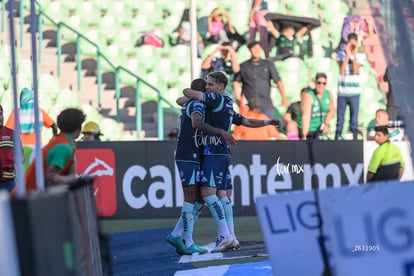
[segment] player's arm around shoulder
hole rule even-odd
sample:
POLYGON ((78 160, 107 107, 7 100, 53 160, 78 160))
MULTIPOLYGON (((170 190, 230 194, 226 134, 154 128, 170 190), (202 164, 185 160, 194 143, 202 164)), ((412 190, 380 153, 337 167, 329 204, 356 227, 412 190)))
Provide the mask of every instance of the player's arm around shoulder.
POLYGON ((192 88, 186 88, 183 90, 183 94, 187 97, 188 97, 192 99, 196 99, 202 101, 203 99, 203 92, 191 89, 192 88))

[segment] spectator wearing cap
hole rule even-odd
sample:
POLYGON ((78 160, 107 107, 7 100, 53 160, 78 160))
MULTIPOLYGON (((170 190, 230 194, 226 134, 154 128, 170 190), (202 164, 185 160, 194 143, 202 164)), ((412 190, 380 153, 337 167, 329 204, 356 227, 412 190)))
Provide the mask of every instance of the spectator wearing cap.
POLYGON ((100 136, 104 135, 100 132, 100 128, 98 124, 92 121, 89 121, 84 124, 84 125, 81 132, 83 134, 82 141, 100 141, 100 136))
POLYGON ((245 39, 240 35, 234 27, 232 23, 228 12, 222 8, 216 7, 218 8, 213 9, 207 19, 207 32, 205 36, 208 42, 219 44, 226 42, 230 43, 234 50, 237 50, 240 46, 240 45, 245 43, 245 39))
POLYGON ((405 163, 402 156, 401 151, 398 146, 389 141, 388 136, 388 130, 387 126, 376 126, 375 129, 375 141, 379 146, 374 152, 371 158, 370 162, 368 166, 368 171, 366 177, 367 182, 390 180, 398 180, 402 177, 404 170, 405 163))
POLYGON ((356 33, 350 33, 348 36, 348 40, 345 49, 338 51, 338 58, 337 58, 340 70, 338 85, 337 110, 337 122, 336 126, 335 139, 342 139, 343 126, 346 108, 349 106, 350 112, 350 129, 353 135, 353 139, 356 140, 360 132, 358 129, 358 119, 360 96, 361 92, 359 71, 361 66, 365 63, 365 54, 358 52, 358 38, 356 33))
POLYGON ((223 9, 218 7, 212 10, 208 18, 207 25, 209 40, 214 43, 229 42, 228 32, 235 34, 235 30, 231 22, 228 12, 223 9), (225 21, 222 19, 225 18, 225 21))

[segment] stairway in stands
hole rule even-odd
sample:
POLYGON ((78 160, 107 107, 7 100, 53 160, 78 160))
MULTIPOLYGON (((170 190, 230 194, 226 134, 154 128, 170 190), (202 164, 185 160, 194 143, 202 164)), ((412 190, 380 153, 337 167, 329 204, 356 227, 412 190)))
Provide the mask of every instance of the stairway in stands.
MULTIPOLYGON (((59 84, 61 89, 72 89, 77 95, 81 104, 90 104, 99 109, 100 114, 102 118, 116 118, 116 106, 114 84, 114 77, 110 74, 103 74, 102 93, 102 106, 98 107, 98 90, 95 71, 96 69, 96 62, 91 59, 82 58, 81 85, 81 89, 77 91, 76 48, 74 43, 67 43, 63 41, 61 69, 62 74, 58 78, 59 84)), ((122 133, 123 140, 136 140, 137 138, 135 119, 135 93, 133 88, 122 88, 120 102, 120 126, 122 133)), ((58 61, 56 43, 56 28, 43 26, 42 60, 38 62, 39 71, 38 76, 42 73, 49 73, 57 77, 57 65, 58 61)), ((23 47, 19 39, 20 26, 17 12, 15 12, 14 23, 16 43, 21 59, 30 59, 32 54, 31 41, 31 37, 28 11, 25 11, 25 23, 23 27, 23 47)), ((156 108, 156 104, 148 102, 142 105, 143 111, 143 132, 141 136, 145 139, 156 139, 157 135, 156 108)), ((6 16, 5 20, 6 24, 5 32, 0 33, 0 37, 2 44, 10 44, 10 41, 8 12, 6 10, 6 16)), ((176 120, 170 118, 164 127, 167 130, 176 126, 176 120)))

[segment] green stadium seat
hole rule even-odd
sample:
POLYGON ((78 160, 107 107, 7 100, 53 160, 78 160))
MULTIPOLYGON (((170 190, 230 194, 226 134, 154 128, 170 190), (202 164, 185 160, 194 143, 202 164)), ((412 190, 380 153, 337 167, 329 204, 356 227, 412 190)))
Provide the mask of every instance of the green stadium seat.
MULTIPOLYGON (((171 15, 164 20, 163 19, 162 28, 162 32, 166 34, 170 34, 174 32, 177 28, 180 22, 181 16, 177 14, 171 14, 171 15)), ((167 42, 166 40, 165 42, 167 42)))
POLYGON ((60 86, 58 80, 55 76, 48 73, 42 73, 39 78, 39 79, 38 87, 39 95, 41 95, 42 99, 46 97, 52 102, 55 102, 56 98, 60 91, 60 86))
POLYGON ((282 1, 268 1, 268 8, 269 12, 275 13, 286 14, 287 14, 287 11, 285 3, 282 3, 282 1))
POLYGON ((360 73, 360 83, 361 87, 372 87, 376 89, 378 88, 378 84, 375 77, 371 72, 372 71, 361 70, 360 73))
POLYGON ((96 2, 92 1, 79 1, 77 7, 75 11, 75 14, 79 15, 82 19, 82 24, 86 25, 87 26, 96 26, 100 24, 101 13, 100 4, 96 2))
POLYGON ((107 16, 109 14, 116 17, 120 19, 123 17, 129 18, 128 14, 130 7, 129 2, 131 1, 125 1, 115 0, 117 1, 109 0, 105 0, 103 1, 99 1, 99 5, 101 6, 101 10, 105 12, 107 16))
POLYGON ((241 45, 237 52, 237 57, 238 61, 240 64, 245 61, 249 59, 251 55, 249 49, 248 50, 247 45, 241 45))
MULTIPOLYGON (((77 14, 71 14, 68 18, 65 23, 77 31, 82 34, 86 32, 87 29, 87 25, 83 24, 83 19, 77 14)), ((76 33, 69 29, 64 26, 62 26, 61 33, 62 39, 69 42, 76 42, 78 36, 76 33)))
POLYGON ((300 100, 300 90, 305 87, 308 87, 310 82, 308 70, 304 62, 300 58, 296 58, 292 57, 276 63, 275 65, 278 70, 285 89, 286 95, 289 101, 294 102, 300 100))
MULTIPOLYGON (((22 57, 20 53, 20 49, 16 46, 15 45, 15 49, 14 54, 15 52, 16 69, 18 70, 18 67, 22 59, 22 57)), ((11 54, 11 48, 10 44, 4 44, 3 47, 5 47, 5 52, 8 57, 7 58, 11 69, 11 63, 12 59, 11 54)))
MULTIPOLYGON (((197 14, 198 18, 204 17, 205 16, 209 16, 209 15, 213 9, 214 9, 218 6, 217 3, 216 3, 212 1, 197 1, 196 5, 197 14)), ((236 6, 242 5, 242 2, 238 2, 238 5, 233 5, 236 6)))
POLYGON ((175 46, 171 47, 170 54, 170 58, 171 58, 174 65, 178 70, 184 69, 185 70, 189 70, 191 62, 190 58, 191 56, 190 51, 190 47, 187 45, 180 44, 175 46))
POLYGON ((98 35, 101 39, 102 37, 101 41, 113 41, 114 39, 118 34, 121 28, 121 22, 120 17, 118 17, 112 14, 113 13, 109 13, 104 16, 100 18, 100 22, 98 26, 97 25, 98 35))
POLYGON ((137 40, 137 33, 129 26, 123 25, 117 29, 117 34, 111 39, 113 39, 111 43, 112 44, 118 45, 124 54, 137 50, 135 48, 135 44, 137 40))
MULTIPOLYGON (((98 29, 94 26, 90 26, 85 32, 84 34, 89 40, 99 46, 103 45, 104 47, 106 44, 104 38, 100 37, 98 29)), ((97 53, 97 48, 92 44, 85 40, 81 40, 80 45, 81 55, 88 57, 96 57, 97 53)))
POLYGON ((1 94, 2 94, 0 102, 2 104, 3 110, 4 120, 6 121, 10 114, 14 108, 12 107, 14 106, 13 91, 10 89, 6 89, 8 90, 0 90, 1 94))
MULTIPOLYGON (((166 82, 162 79, 162 76, 159 76, 158 73, 153 70, 152 70, 148 72, 144 78, 144 80, 155 88, 159 89, 159 91, 161 94, 167 90, 167 86, 166 82)), ((152 101, 158 101, 158 96, 157 92, 152 89, 148 86, 146 85, 141 85, 141 98, 145 100, 152 101)))
MULTIPOLYGON (((135 53, 136 52, 129 52, 126 61, 124 65, 129 71, 133 72, 139 76, 144 76, 147 72, 146 68, 143 66, 141 66, 141 64, 135 53)), ((136 78, 127 73, 123 71, 121 71, 120 76, 120 82, 125 85, 135 87, 135 86, 137 82, 136 78)))
POLYGON ((328 33, 325 31, 320 27, 312 30, 310 33, 312 37, 312 43, 321 45, 326 48, 330 47, 331 45, 328 33))
POLYGON ((99 113, 98 109, 93 106, 89 104, 82 104, 80 107, 86 116, 85 122, 89 121, 93 121, 94 122, 99 123, 101 119, 100 113, 99 113))
MULTIPOLYGON (((52 19, 56 22, 65 22, 67 19, 69 15, 69 11, 67 8, 67 3, 71 1, 60 1, 56 0, 54 1, 47 1, 43 3, 42 2, 42 7, 45 13, 52 19)), ((46 26, 54 26, 54 24, 48 20, 44 18, 43 23, 46 26)))
POLYGON ((172 61, 169 57, 168 55, 165 55, 160 58, 159 63, 159 68, 157 68, 157 72, 162 78, 165 82, 166 83, 170 83, 175 82, 176 79, 179 78, 178 70, 174 65, 172 61))
POLYGON ((372 102, 385 103, 385 99, 383 94, 380 89, 379 89, 375 87, 368 87, 370 86, 362 88, 361 97, 361 102, 368 103, 372 102))
POLYGON ((320 9, 324 11, 330 11, 332 8, 332 11, 338 10, 341 4, 342 0, 318 0, 317 2, 320 9))
POLYGON ((122 136, 121 128, 119 123, 115 120, 111 118, 103 118, 100 122, 99 124, 101 129, 102 134, 103 132, 102 140, 105 141, 114 141, 121 140, 122 136))
POLYGON ((73 12, 74 12, 78 6, 79 5, 78 1, 74 0, 76 1, 68 1, 64 2, 64 8, 68 10, 70 12, 68 13, 73 12))
POLYGON ((101 61, 102 71, 107 72, 114 72, 116 71, 116 67, 121 65, 125 65, 127 58, 126 52, 123 51, 125 50, 118 45, 116 44, 112 44, 102 48, 102 52, 106 57, 111 62, 113 66, 110 65, 105 59, 101 59, 101 61))
POLYGON ((73 90, 67 89, 62 89, 58 95, 57 96, 56 101, 56 105, 60 105, 62 107, 67 108, 71 107, 75 107, 75 108, 80 106, 78 95, 73 90))
POLYGON ((5 64, 9 65, 11 60, 11 51, 10 44, 2 42, 1 41, 0 48, 0 54, 1 64, 5 64))
POLYGON ((301 58, 295 57, 290 57, 283 60, 279 66, 280 71, 286 71, 291 72, 293 71, 298 72, 302 74, 306 74, 308 69, 306 64, 305 63, 301 58))
POLYGON ((248 17, 246 14, 237 12, 237 10, 233 9, 231 10, 230 17, 231 21, 234 27, 240 35, 243 35, 249 31, 248 23, 248 17))
POLYGON ((146 13, 144 14, 140 13, 131 19, 130 26, 134 31, 138 33, 140 32, 147 31, 151 29, 151 25, 150 24, 151 20, 149 18, 146 13))
POLYGON ((271 87, 271 97, 273 104, 273 106, 277 109, 279 114, 283 114, 286 112, 286 108, 282 105, 282 101, 281 96, 279 90, 275 87, 271 87))
MULTIPOLYGON (((171 84, 162 94, 165 99, 175 107, 178 109, 179 107, 175 102, 178 97, 182 96, 182 89, 178 88, 175 84, 171 84)), ((171 108, 172 107, 164 102, 163 103, 163 107, 167 108, 171 108)))
POLYGON ((293 0, 285 0, 285 5, 287 10, 287 14, 289 14, 293 16, 304 16, 313 18, 317 18, 319 17, 317 8, 314 3, 310 0, 302 0, 298 3, 297 1, 293 0))
MULTIPOLYGON (((238 0, 237 5, 233 5, 233 6, 231 10, 231 15, 240 14, 242 14, 246 16, 246 18, 248 18, 251 7, 251 3, 250 5, 249 1, 239 1, 238 0)), ((211 8, 210 11, 212 10, 211 8)), ((269 0, 268 2, 270 2, 269 0)), ((231 19, 233 19, 232 17, 231 19)))
POLYGON ((11 79, 11 71, 10 66, 6 59, 4 59, 4 60, 0 58, 0 80, 1 84, 0 86, 3 86, 0 88, 4 89, 5 88, 4 86, 8 87, 11 79))

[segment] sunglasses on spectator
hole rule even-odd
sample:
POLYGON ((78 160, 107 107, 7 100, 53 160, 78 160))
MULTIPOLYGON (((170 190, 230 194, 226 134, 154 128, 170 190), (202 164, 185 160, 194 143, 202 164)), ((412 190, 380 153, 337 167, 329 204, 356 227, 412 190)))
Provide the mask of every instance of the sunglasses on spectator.
POLYGON ((322 85, 320 84, 325 85, 326 85, 326 82, 317 82, 318 85, 322 85))

